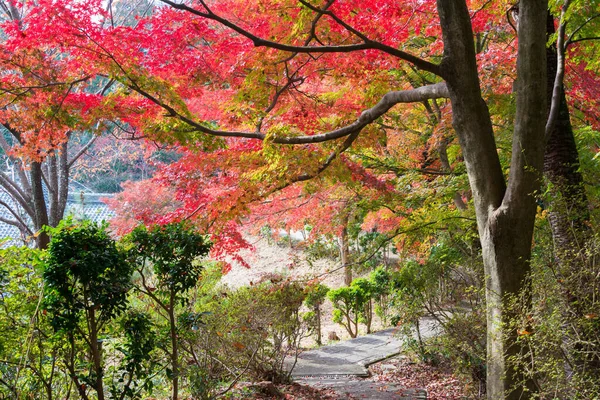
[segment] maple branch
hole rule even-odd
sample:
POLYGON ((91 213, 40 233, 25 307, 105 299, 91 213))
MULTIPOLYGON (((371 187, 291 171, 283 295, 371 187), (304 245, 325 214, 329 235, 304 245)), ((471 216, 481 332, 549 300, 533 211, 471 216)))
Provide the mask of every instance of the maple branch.
MULTIPOLYGON (((277 104, 277 102, 282 94, 288 89, 297 83, 301 83, 304 82, 304 78, 300 77, 293 78, 289 78, 285 85, 276 91, 272 100, 269 106, 264 110, 264 115, 259 118, 256 129, 257 132, 260 132, 263 122, 266 116, 274 109, 277 104)), ((297 71, 292 74, 292 76, 295 75, 297 71)))
POLYGON ((33 233, 30 229, 26 223, 13 209, 10 205, 3 201, 0 201, 0 205, 4 207, 16 220, 10 220, 6 218, 0 218, 0 221, 16 227, 21 230, 25 229, 29 234, 33 235, 33 233))
POLYGON ((185 11, 204 18, 216 21, 252 41, 255 47, 266 47, 288 52, 297 53, 345 53, 363 50, 378 50, 396 57, 413 64, 426 71, 433 73, 438 76, 442 77, 442 71, 439 65, 430 62, 408 53, 382 43, 371 40, 350 26, 346 24, 328 10, 322 10, 303 2, 301 3, 319 13, 325 14, 331 17, 346 29, 362 39, 363 43, 346 45, 320 46, 301 46, 289 45, 264 39, 257 36, 236 24, 216 14, 210 10, 203 0, 199 0, 207 12, 200 11, 181 3, 176 3, 170 0, 159 0, 159 1, 179 10, 185 11))
POLYGON ((3 172, 0 172, 0 185, 17 203, 22 206, 29 215, 35 215, 34 210, 30 206, 31 197, 26 193, 11 179, 3 172))
POLYGON ((116 128, 116 129, 111 129, 108 131, 110 135, 119 140, 126 140, 131 141, 145 139, 148 137, 146 135, 142 135, 136 136, 137 130, 134 126, 132 130, 129 130, 118 122, 116 121, 110 121, 116 128), (115 130, 123 132, 130 137, 120 136, 115 133, 115 130))
POLYGON ((70 169, 77 160, 88 150, 99 137, 98 135, 94 135, 78 152, 74 155, 72 159, 67 162, 67 167, 70 169))
POLYGON ((595 36, 591 37, 584 37, 572 40, 571 40, 567 43, 566 47, 571 44, 572 44, 585 41, 598 40, 600 40, 600 36, 595 36))
POLYGON ((317 176, 327 168, 328 168, 338 155, 342 153, 349 148, 352 144, 358 137, 360 130, 351 135, 347 138, 339 149, 330 153, 330 154, 324 163, 312 174, 302 174, 297 177, 291 181, 288 185, 296 182, 300 182, 309 180, 317 176))
POLYGON ((574 39, 574 36, 584 27, 593 20, 600 17, 600 14, 596 14, 592 16, 591 16, 573 31, 565 42, 565 50, 571 44, 585 40, 591 40, 600 39, 600 37, 596 37, 584 38, 574 39))
POLYGON ((362 112, 358 119, 353 123, 326 133, 308 136, 286 137, 271 137, 259 132, 225 131, 211 129, 183 115, 172 107, 140 87, 136 81, 129 77, 130 88, 148 99, 168 112, 170 117, 175 117, 192 127, 196 131, 219 137, 237 137, 262 140, 268 140, 274 143, 292 145, 318 143, 330 141, 358 133, 365 127, 373 122, 399 103, 407 103, 420 102, 430 99, 450 97, 445 82, 420 87, 416 89, 387 92, 375 106, 362 112))
POLYGON ((471 19, 473 19, 476 15, 487 7, 492 1, 493 0, 488 0, 478 9, 471 14, 471 19))
POLYGON ((301 4, 320 15, 326 15, 330 17, 337 23, 349 32, 361 39, 364 43, 370 42, 370 39, 365 35, 348 24, 336 15, 331 11, 326 9, 320 9, 316 7, 304 0, 298 0, 301 4))
MULTIPOLYGON (((0 93, 4 93, 12 95, 14 97, 3 107, 7 107, 17 102, 18 99, 38 89, 44 89, 53 87, 57 87, 69 85, 69 88, 67 94, 71 91, 74 86, 80 83, 85 82, 91 78, 91 76, 85 76, 75 80, 71 82, 49 82, 37 85, 21 86, 10 88, 6 88, 0 87, 0 93)), ((31 72, 30 73, 35 76, 35 74, 31 72)), ((38 79, 42 80, 39 76, 38 79)))
MULTIPOLYGON (((320 44, 325 45, 318 39, 316 31, 317 25, 317 24, 324 14, 325 13, 319 12, 315 17, 312 22, 311 24, 310 35, 305 42, 305 46, 307 46, 313 38, 320 44)), ((335 1, 336 0, 328 0, 326 4, 323 6, 323 10, 327 10, 335 1)))
MULTIPOLYGON (((274 137, 269 139, 272 143, 289 145, 319 143, 333 140, 358 133, 365 127, 384 114, 396 104, 405 103, 422 102, 430 99, 450 97, 445 81, 435 84, 423 86, 415 89, 400 91, 393 91, 386 93, 383 97, 375 106, 362 112, 357 121, 344 127, 326 133, 308 136, 288 137, 274 137)), ((195 121, 179 112, 174 108, 142 88, 134 78, 129 75, 125 69, 108 50, 99 43, 88 36, 95 44, 101 48, 123 73, 131 84, 123 83, 128 87, 168 112, 168 116, 177 118, 192 127, 196 131, 219 137, 238 137, 251 139, 266 140, 267 136, 259 132, 225 131, 211 129, 201 123, 195 121)), ((200 15, 206 14, 181 4, 183 10, 189 9, 200 15)), ((158 0, 174 6, 179 5, 168 0, 158 0)), ((200 0, 207 10, 209 10, 204 2, 200 0)))

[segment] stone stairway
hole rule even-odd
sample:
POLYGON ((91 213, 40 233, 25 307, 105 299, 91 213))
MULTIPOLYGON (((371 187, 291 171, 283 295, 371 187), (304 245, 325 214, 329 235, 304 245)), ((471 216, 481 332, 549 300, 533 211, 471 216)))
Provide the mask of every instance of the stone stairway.
MULTIPOLYGON (((306 351, 299 354, 294 365, 294 360, 287 360, 288 368, 292 368, 292 376, 294 380, 314 387, 334 389, 342 398, 373 399, 389 400, 396 399, 427 399, 424 390, 400 387, 397 385, 366 381, 362 378, 369 377, 368 366, 375 363, 400 354, 403 339, 396 334, 398 329, 392 328, 382 331, 326 346, 313 350, 306 351)), ((437 331, 435 321, 425 318, 420 322, 422 338, 427 338, 435 335, 437 331)))

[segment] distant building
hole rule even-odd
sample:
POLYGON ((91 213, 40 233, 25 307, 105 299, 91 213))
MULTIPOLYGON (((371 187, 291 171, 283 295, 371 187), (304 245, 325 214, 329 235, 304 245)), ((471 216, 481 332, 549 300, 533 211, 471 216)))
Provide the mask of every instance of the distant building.
MULTIPOLYGON (((101 199, 111 197, 115 194, 95 193, 83 185, 72 181, 69 185, 69 193, 65 213, 65 217, 70 216, 80 220, 87 219, 95 222, 108 221, 115 215, 101 199)), ((2 247, 13 245, 31 245, 33 241, 31 235, 26 235, 17 227, 6 222, 15 218, 12 212, 16 212, 22 220, 29 221, 29 217, 13 200, 9 194, 0 187, 0 241, 7 240, 2 243, 2 247)))

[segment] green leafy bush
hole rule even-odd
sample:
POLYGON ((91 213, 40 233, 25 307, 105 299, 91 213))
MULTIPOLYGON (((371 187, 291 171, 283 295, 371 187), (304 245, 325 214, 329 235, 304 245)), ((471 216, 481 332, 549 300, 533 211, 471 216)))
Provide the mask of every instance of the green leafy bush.
POLYGON ((106 231, 107 225, 97 225, 88 221, 75 226, 71 220, 65 220, 56 228, 48 229, 51 239, 44 265, 43 277, 44 281, 44 308, 50 316, 50 322, 55 331, 66 338, 70 348, 66 363, 71 378, 80 396, 84 399, 90 398, 85 386, 92 387, 100 400, 104 399, 104 364, 102 348, 102 336, 106 331, 108 323, 125 311, 128 300, 128 293, 132 286, 131 282, 132 266, 128 263, 124 254, 116 248, 116 244, 106 231), (90 357, 84 357, 76 342, 81 339, 86 345, 90 357))
POLYGON ((141 282, 138 290, 145 294, 154 303, 163 319, 163 324, 168 339, 161 348, 165 351, 169 359, 170 365, 165 370, 167 377, 172 382, 172 399, 177 400, 179 391, 180 376, 184 374, 180 353, 179 317, 184 310, 180 309, 189 303, 188 294, 197 284, 203 270, 204 266, 200 259, 208 254, 212 244, 206 235, 199 234, 193 227, 183 223, 174 223, 161 226, 156 225, 148 229, 144 226, 140 226, 133 230, 125 239, 130 261, 137 269, 141 282))
POLYGON ((372 271, 369 277, 371 284, 371 290, 373 298, 375 302, 375 313, 381 320, 383 325, 386 326, 388 322, 391 305, 390 300, 391 302, 390 296, 392 289, 393 280, 392 279, 392 273, 385 267, 380 266, 373 271, 372 271))
POLYGON ((334 307, 333 314, 333 321, 343 326, 352 338, 357 337, 359 322, 363 322, 367 327, 367 332, 370 332, 372 317, 372 284, 366 278, 357 278, 348 286, 330 290, 327 295, 334 307))
POLYGON ((322 343, 321 316, 321 308, 330 289, 326 286, 318 282, 307 284, 304 291, 305 295, 304 305, 310 310, 303 315, 303 320, 308 324, 309 328, 315 332, 316 336, 316 344, 320 346, 322 343))
POLYGON ((106 229, 107 225, 97 225, 89 221, 85 221, 78 225, 74 225, 71 220, 63 221, 57 228, 48 230, 52 238, 49 246, 43 274, 45 284, 44 307, 52 317, 51 324, 57 331, 74 332, 83 319, 94 319, 99 324, 98 328, 123 312, 127 305, 127 295, 132 286, 131 282, 132 266, 128 263, 124 254, 117 249, 115 241, 110 237, 106 229))
POLYGON ((188 343, 190 350, 196 354, 197 365, 213 380, 234 380, 245 374, 252 379, 279 382, 288 382, 290 376, 284 362, 287 357, 294 358, 301 339, 306 335, 298 312, 305 298, 304 289, 299 283, 283 280, 275 283, 266 282, 232 291, 221 289, 217 291, 212 302, 206 304, 208 314, 202 319, 203 323, 194 332, 190 332, 188 343))
POLYGON ((22 247, 12 247, 8 248, 0 248, 0 399, 15 399, 28 398, 43 399, 68 397, 69 380, 68 373, 63 364, 55 361, 63 356, 64 343, 55 337, 48 317, 41 308, 43 282, 40 267, 40 258, 44 255, 43 251, 22 247))

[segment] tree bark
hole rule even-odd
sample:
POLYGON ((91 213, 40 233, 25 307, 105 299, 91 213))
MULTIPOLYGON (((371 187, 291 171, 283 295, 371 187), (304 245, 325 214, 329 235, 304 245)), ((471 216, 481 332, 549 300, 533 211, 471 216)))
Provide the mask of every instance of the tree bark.
POLYGON ((32 194, 34 210, 35 214, 33 219, 34 225, 34 229, 37 233, 36 246, 41 249, 47 248, 49 241, 49 236, 44 232, 40 231, 43 226, 48 225, 49 221, 47 208, 43 190, 43 181, 41 163, 37 162, 33 162, 31 165, 31 173, 30 171, 31 180, 32 194))
MULTIPOLYGON (((20 213, 7 203, 2 205, 15 216, 12 220, 4 221, 18 227, 23 237, 31 237, 31 232, 39 234, 36 238, 36 247, 43 249, 47 247, 49 240, 48 235, 40 232, 41 227, 47 225, 55 227, 64 216, 68 198, 70 168, 72 164, 68 159, 68 142, 64 142, 60 149, 49 155, 41 162, 33 162, 27 170, 21 160, 9 155, 9 160, 15 169, 19 179, 14 179, 7 174, 0 173, 0 186, 12 199, 15 204, 21 207, 28 216, 22 219, 15 217, 20 213), (44 184, 47 190, 47 195, 44 194, 44 184)), ((7 153, 11 152, 12 146, 4 137, 0 137, 0 148, 7 153)), ((5 128, 12 134, 15 142, 20 143, 20 133, 12 128, 5 128)))
POLYGON ((517 295, 525 288, 529 265, 536 205, 533 194, 540 188, 539 175, 542 171, 546 112, 545 26, 547 2, 540 0, 524 0, 520 1, 519 52, 517 68, 517 105, 509 182, 506 186, 497 153, 489 111, 481 95, 469 11, 464 0, 437 0, 445 47, 442 65, 442 74, 447 83, 453 110, 453 125, 459 138, 474 199, 486 278, 487 320, 487 393, 488 399, 529 399, 530 393, 525 389, 533 386, 521 373, 510 366, 510 357, 521 350, 516 342, 516 332, 507 332, 504 325, 511 317, 503 306, 508 296, 517 295))
POLYGON ((98 339, 98 322, 94 307, 89 307, 87 311, 88 313, 88 320, 90 328, 90 339, 91 353, 95 378, 94 388, 97 392, 98 400, 104 400, 103 374, 102 361, 102 354, 101 345, 98 339))
POLYGON ((347 227, 349 218, 348 215, 345 215, 342 221, 343 228, 340 237, 340 253, 341 263, 343 267, 344 273, 344 283, 347 287, 351 284, 353 277, 352 271, 352 267, 349 260, 350 258, 349 244, 347 227))
POLYGON ((175 305, 176 301, 175 296, 175 292, 171 290, 169 301, 168 312, 169 316, 170 332, 171 344, 172 350, 171 354, 172 380, 172 400, 178 400, 179 378, 179 361, 177 333, 177 330, 175 314, 175 305))

